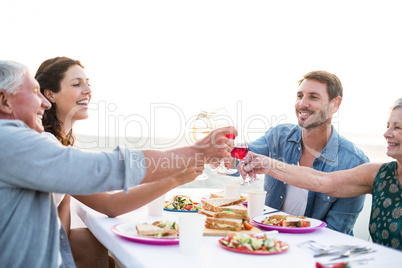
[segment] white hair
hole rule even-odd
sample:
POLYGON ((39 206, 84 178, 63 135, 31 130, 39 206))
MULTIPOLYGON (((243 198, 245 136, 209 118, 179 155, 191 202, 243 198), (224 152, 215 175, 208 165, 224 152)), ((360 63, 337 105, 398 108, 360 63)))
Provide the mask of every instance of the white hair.
POLYGON ((16 94, 20 87, 24 82, 24 78, 25 74, 29 71, 27 67, 24 65, 20 63, 12 61, 6 60, 0 60, 0 90, 5 90, 7 93, 12 94, 16 94))
POLYGON ((402 108, 402 96, 401 98, 397 99, 393 105, 391 107, 390 111, 392 111, 397 108, 402 108))

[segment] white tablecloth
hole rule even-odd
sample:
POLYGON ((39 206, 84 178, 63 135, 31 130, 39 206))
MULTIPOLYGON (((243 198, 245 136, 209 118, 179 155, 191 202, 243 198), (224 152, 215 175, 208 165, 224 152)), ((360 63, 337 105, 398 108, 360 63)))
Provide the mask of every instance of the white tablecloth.
MULTIPOLYGON (((217 241, 222 237, 210 237, 204 236, 199 254, 195 256, 188 256, 181 253, 178 245, 170 245, 166 246, 141 244, 121 238, 111 231, 112 227, 121 223, 160 220, 160 218, 148 216, 146 206, 134 211, 115 218, 110 218, 79 203, 78 208, 78 214, 94 235, 108 248, 124 267, 157 267, 161 268, 174 267, 199 267, 203 268, 210 267, 248 267, 258 265, 265 267, 289 267, 308 268, 315 267, 316 262, 327 262, 331 257, 313 258, 313 252, 306 247, 298 247, 299 243, 309 240, 314 240, 322 244, 330 245, 337 244, 360 245, 374 248, 377 252, 353 257, 345 260, 355 260, 373 258, 367 264, 357 267, 402 267, 402 252, 339 233, 326 228, 320 229, 311 233, 299 234, 280 233, 272 236, 291 245, 288 251, 277 255, 253 255, 234 253, 221 248, 217 241)), ((196 201, 205 196, 216 189, 177 188, 167 193, 166 198, 170 198, 175 194, 188 194, 196 201)), ((177 219, 179 213, 175 212, 164 211, 163 218, 177 219)))

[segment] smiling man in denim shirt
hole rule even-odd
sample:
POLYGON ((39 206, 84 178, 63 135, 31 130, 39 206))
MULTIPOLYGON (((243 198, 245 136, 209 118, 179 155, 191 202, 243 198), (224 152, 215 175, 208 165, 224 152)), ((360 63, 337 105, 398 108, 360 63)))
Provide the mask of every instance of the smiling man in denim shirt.
MULTIPOLYGON (((269 129, 261 138, 249 144, 249 150, 291 164, 311 167, 317 170, 328 172, 349 169, 361 164, 369 162, 368 157, 352 143, 340 135, 331 124, 332 117, 338 110, 342 100, 343 90, 340 80, 333 74, 323 71, 314 71, 305 75, 299 82, 295 110, 299 125, 287 124, 282 124, 269 129)), ((325 221, 330 229, 348 234, 352 234, 353 227, 358 215, 363 208, 365 196, 361 196, 353 198, 336 198, 320 193, 309 191, 288 185, 265 174, 264 189, 267 193, 266 205, 296 216, 307 216, 325 221)))

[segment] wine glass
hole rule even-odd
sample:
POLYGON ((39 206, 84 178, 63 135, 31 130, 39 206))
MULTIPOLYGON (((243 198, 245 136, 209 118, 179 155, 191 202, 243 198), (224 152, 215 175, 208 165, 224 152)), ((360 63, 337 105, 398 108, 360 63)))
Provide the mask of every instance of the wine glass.
MULTIPOLYGON (((248 146, 247 142, 240 138, 236 138, 235 143, 234 149, 231 152, 231 156, 239 160, 240 160, 241 163, 246 155, 247 155, 248 151, 248 146)), ((246 186, 258 181, 258 178, 253 178, 248 175, 246 175, 246 176, 240 184, 242 186, 246 186)))
MULTIPOLYGON (((213 113, 205 110, 200 110, 200 111, 195 120, 193 124, 193 136, 196 141, 201 139, 208 135, 213 129, 213 124, 211 120, 213 113)), ((208 179, 208 175, 203 171, 204 172, 200 175, 196 177, 196 180, 204 180, 208 179)), ((205 167, 207 166, 206 164, 205 167)))
MULTIPOLYGON (((214 129, 225 127, 232 126, 233 124, 228 112, 225 108, 219 108, 214 111, 214 114, 212 118, 214 125, 214 129)), ((220 164, 217 168, 213 169, 213 171, 220 175, 229 175, 233 174, 237 172, 237 169, 232 169, 225 167, 225 162, 223 158, 220 162, 220 164)), ((234 135, 232 134, 227 134, 226 137, 234 139, 234 135)))

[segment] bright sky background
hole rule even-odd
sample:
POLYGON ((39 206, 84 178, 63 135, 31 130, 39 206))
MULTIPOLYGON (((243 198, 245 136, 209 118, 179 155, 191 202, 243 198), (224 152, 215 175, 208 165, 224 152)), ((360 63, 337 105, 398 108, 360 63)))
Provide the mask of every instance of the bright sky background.
MULTIPOLYGON (((75 125, 76 133, 96 135, 159 135, 176 136, 190 117, 195 115, 201 107, 226 107, 236 119, 241 114, 243 123, 253 116, 265 117, 273 125, 273 118, 287 118, 283 122, 295 122, 294 105, 298 80, 306 73, 313 70, 325 70, 336 74, 342 81, 344 88, 344 99, 339 112, 334 121, 340 133, 346 136, 350 134, 382 143, 389 108, 396 99, 402 96, 402 21, 400 1, 355 1, 351 0, 323 1, 207 1, 151 1, 115 1, 1 0, 0 5, 0 25, 1 29, 0 58, 19 61, 29 66, 34 74, 42 61, 57 56, 66 56, 81 60, 91 81, 93 94, 90 118, 75 125), (164 108, 152 110, 151 104, 164 108)), ((267 128, 260 119, 253 127, 267 128)))

